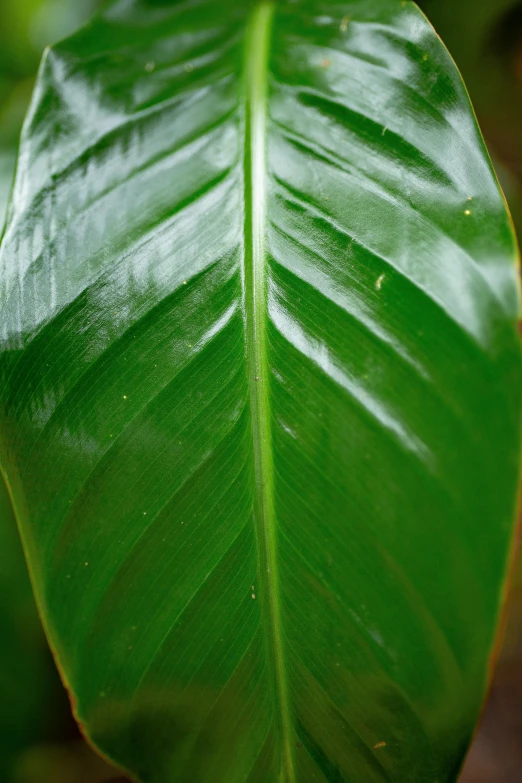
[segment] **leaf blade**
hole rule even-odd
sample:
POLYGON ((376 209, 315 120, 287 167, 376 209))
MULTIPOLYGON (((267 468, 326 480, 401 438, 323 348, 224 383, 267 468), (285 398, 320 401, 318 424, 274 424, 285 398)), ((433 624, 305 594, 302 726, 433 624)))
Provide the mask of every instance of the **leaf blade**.
POLYGON ((44 63, 26 129, 12 216, 2 248, 3 409, 2 459, 14 487, 19 518, 51 637, 78 701, 78 714, 99 746, 144 779, 164 781, 179 773, 193 780, 383 780, 455 779, 483 693, 512 524, 519 455, 520 348, 516 334, 515 246, 504 207, 458 74, 416 9, 392 1, 340 3, 253 5, 113 3, 91 28, 55 48, 44 63))

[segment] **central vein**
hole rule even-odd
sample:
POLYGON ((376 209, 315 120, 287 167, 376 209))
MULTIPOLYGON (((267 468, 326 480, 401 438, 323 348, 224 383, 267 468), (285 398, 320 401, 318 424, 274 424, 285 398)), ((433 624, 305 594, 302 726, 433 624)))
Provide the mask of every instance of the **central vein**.
POLYGON ((245 186, 245 251, 244 278, 246 330, 256 485, 255 515, 261 560, 262 596, 266 621, 269 629, 271 654, 274 665, 274 686, 277 705, 277 716, 282 739, 282 752, 280 780, 285 783, 295 783, 292 747, 292 728, 286 682, 280 606, 275 514, 274 509, 270 411, 268 392, 268 376, 266 323, 267 305, 265 236, 266 222, 266 130, 269 47, 274 5, 262 2, 253 12, 246 39, 246 102, 244 174, 245 186))

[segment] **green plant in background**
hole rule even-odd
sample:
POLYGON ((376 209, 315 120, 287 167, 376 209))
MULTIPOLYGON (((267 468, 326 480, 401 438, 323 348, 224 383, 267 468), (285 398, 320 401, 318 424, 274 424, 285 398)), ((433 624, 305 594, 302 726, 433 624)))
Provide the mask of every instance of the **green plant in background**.
POLYGON ((8 780, 16 761, 25 748, 40 739, 45 725, 45 707, 49 694, 50 687, 46 656, 42 652, 46 645, 36 612, 11 509, 4 487, 0 484, 0 616, 2 631, 2 644, 0 648, 0 690, 2 701, 0 712, 0 776, 2 780, 8 780))
POLYGON ((52 49, 44 60, 22 138, 20 164, 0 256, 0 450, 46 628, 75 701, 78 718, 99 748, 144 781, 425 782, 455 781, 484 697, 512 538, 519 467, 520 369, 515 244, 503 202, 459 75, 437 37, 413 3, 396 0, 303 1, 277 4, 116 0, 85 29, 52 49))

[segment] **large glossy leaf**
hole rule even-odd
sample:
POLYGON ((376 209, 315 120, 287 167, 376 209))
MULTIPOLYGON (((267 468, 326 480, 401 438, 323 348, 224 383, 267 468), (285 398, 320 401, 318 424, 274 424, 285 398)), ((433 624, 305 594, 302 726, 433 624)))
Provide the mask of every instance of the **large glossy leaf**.
POLYGON ((207 0, 116 0, 89 27, 46 53, 24 132, 18 173, 1 255, 1 452, 47 630, 76 702, 77 716, 98 746, 145 781, 431 783, 455 780, 483 700, 511 541, 518 473, 521 374, 515 248, 509 220, 459 75, 437 36, 413 3, 396 0, 301 0, 277 5, 207 0))

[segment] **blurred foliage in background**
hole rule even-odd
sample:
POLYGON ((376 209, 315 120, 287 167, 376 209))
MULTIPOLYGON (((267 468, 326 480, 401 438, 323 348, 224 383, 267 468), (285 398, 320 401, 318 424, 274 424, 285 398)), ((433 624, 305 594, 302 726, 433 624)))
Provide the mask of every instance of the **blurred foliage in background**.
MULTIPOLYGON (((81 739, 71 717, 69 705, 55 669, 40 626, 7 493, 0 480, 0 781, 7 783, 102 783, 117 774, 95 755, 81 739)), ((519 232, 522 237, 522 0, 418 0, 453 55, 464 76, 519 232)), ((91 16, 100 0, 0 0, 0 227, 3 221, 14 169, 18 139, 41 54, 45 46, 69 34, 91 16)), ((522 767, 522 564, 519 559, 515 573, 505 642, 485 718, 464 771, 462 783, 521 783, 522 767)))

